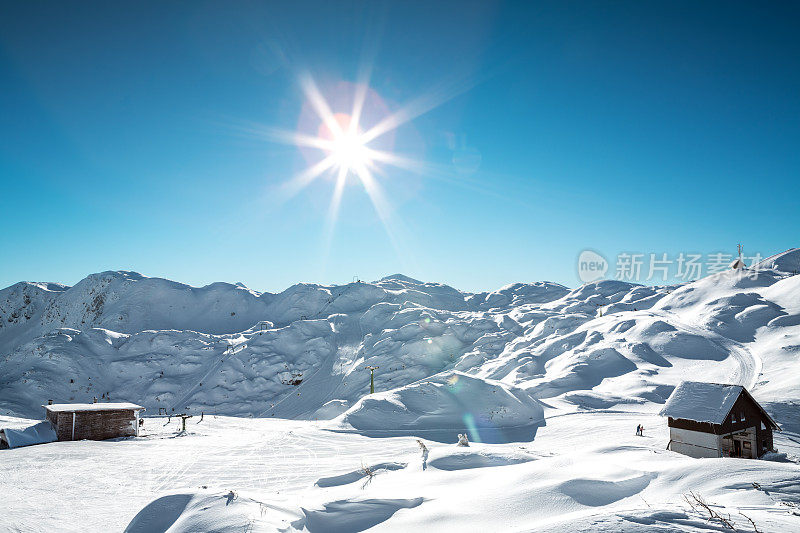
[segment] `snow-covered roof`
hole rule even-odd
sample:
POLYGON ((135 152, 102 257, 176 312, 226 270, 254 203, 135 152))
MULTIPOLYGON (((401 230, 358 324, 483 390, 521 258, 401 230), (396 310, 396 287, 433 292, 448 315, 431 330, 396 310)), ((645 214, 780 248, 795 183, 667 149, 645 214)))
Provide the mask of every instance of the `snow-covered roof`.
POLYGON ((741 257, 740 257, 736 259, 730 264, 730 269, 741 269, 746 268, 746 264, 745 263, 741 257))
POLYGON ((132 403, 124 402, 119 403, 86 403, 82 404, 78 403, 72 404, 61 404, 43 405, 47 410, 53 412, 68 412, 91 411, 120 410, 144 410, 144 407, 132 403))
POLYGON ((10 448, 53 442, 57 440, 57 435, 50 422, 45 421, 24 429, 11 429, 7 428, 2 430, 4 438, 10 448))
POLYGON ((667 417, 719 424, 723 423, 743 389, 741 385, 733 385, 685 381, 674 390, 660 414, 667 417))

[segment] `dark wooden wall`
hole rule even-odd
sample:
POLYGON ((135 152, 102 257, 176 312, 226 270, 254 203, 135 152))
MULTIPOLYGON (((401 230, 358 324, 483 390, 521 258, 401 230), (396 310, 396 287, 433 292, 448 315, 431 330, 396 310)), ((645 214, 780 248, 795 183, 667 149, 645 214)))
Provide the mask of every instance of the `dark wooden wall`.
POLYGON ((699 422, 691 420, 681 419, 674 419, 669 416, 668 421, 669 428, 672 427, 694 431, 708 433, 717 434, 715 427, 717 427, 709 422, 699 422))
POLYGON ((755 426, 756 430, 756 445, 755 456, 760 456, 767 451, 771 450, 773 446, 771 424, 762 413, 758 406, 745 394, 741 394, 723 423, 718 426, 717 434, 727 434, 732 432, 741 431, 755 426), (740 414, 744 414, 744 422, 740 422, 740 414), (766 429, 762 429, 762 422, 764 423, 766 429), (735 422, 731 420, 733 414, 735 422))
POLYGON ((47 419, 52 423, 55 428, 58 441, 66 440, 71 440, 72 422, 72 413, 60 412, 53 412, 47 411, 47 419))
MULTIPOLYGON (((134 410, 103 410, 99 411, 79 411, 75 413, 75 431, 74 440, 102 440, 120 437, 135 436, 136 432, 135 425, 136 416, 134 410)), ((58 440, 72 440, 72 428, 73 412, 60 412, 56 413, 48 412, 46 417, 55 425, 58 440)))

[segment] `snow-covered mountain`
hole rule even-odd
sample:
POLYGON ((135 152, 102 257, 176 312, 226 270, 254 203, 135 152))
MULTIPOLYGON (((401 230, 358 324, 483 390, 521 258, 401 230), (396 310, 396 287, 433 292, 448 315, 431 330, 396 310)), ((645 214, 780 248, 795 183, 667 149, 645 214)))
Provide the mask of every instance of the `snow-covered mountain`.
POLYGON ((336 286, 296 285, 279 294, 258 293, 242 286, 219 283, 199 288, 128 272, 95 273, 71 288, 51 283, 19 283, 0 292, 0 425, 23 428, 39 418, 45 401, 129 400, 144 404, 152 416, 161 410, 207 414, 180 433, 178 423, 148 418, 143 436, 118 442, 63 442, 4 451, 0 456, 0 487, 5 495, 0 514, 13 530, 125 531, 418 531, 710 531, 726 527, 692 500, 694 494, 741 531, 793 531, 800 520, 800 423, 798 367, 800 363, 800 249, 792 249, 743 271, 728 271, 680 286, 650 287, 603 280, 571 290, 553 283, 515 284, 490 293, 471 294, 395 274, 375 282, 336 286), (675 386, 684 379, 745 384, 781 425, 772 460, 694 459, 666 450, 668 431, 659 410, 675 386), (458 432, 467 432, 473 444, 465 449, 454 445, 458 432), (368 366, 375 367, 375 393, 370 395, 368 366), (639 423, 647 427, 643 437, 633 433, 639 423))
MULTIPOLYGON (((428 379, 455 394, 451 381, 469 382, 470 397, 488 392, 548 401, 556 399, 588 410, 632 403, 663 403, 679 380, 688 378, 739 383, 755 389, 757 397, 779 409, 800 397, 800 388, 786 371, 795 369, 800 359, 800 276, 793 275, 800 260, 800 248, 764 260, 757 270, 729 271, 679 286, 649 287, 617 281, 597 281, 572 290, 556 283, 516 283, 488 293, 469 294, 443 284, 422 282, 401 275, 337 286, 298 284, 278 294, 258 293, 238 284, 217 283, 199 288, 125 271, 93 274, 72 287, 51 283, 19 283, 0 291, 0 412, 37 418, 45 401, 90 401, 92 397, 129 400, 145 405, 150 413, 183 411, 285 418, 332 418, 354 408, 343 419, 364 418, 364 409, 373 409, 390 429, 398 426, 386 413, 389 404, 401 402, 428 379), (381 392, 366 405, 359 401, 370 391, 368 366, 375 366, 375 389, 381 392)), ((497 401, 475 407, 478 427, 518 423, 524 399, 494 413, 497 401)))

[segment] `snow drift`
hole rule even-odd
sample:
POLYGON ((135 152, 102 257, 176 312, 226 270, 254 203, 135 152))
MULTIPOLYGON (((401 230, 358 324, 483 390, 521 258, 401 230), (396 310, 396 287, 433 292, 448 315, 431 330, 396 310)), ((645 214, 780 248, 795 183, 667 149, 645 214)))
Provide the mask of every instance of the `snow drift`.
POLYGON ((458 433, 466 432, 473 442, 505 442, 533 440, 538 427, 544 425, 544 413, 540 403, 524 391, 492 380, 481 379, 459 372, 449 372, 387 392, 372 394, 359 400, 354 406, 335 420, 333 428, 352 428, 364 434, 375 436, 390 436, 413 435, 440 442, 452 442, 458 433))

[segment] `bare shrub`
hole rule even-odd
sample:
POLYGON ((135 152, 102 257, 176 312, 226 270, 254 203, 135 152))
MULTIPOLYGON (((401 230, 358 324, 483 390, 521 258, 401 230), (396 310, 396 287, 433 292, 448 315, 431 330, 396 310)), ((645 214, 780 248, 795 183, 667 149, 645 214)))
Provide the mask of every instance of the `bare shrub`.
POLYGON ((365 489, 368 484, 372 481, 375 475, 375 472, 373 468, 369 466, 365 466, 362 461, 361 470, 365 477, 365 481, 362 486, 362 489, 365 489))
POLYGON ((721 524, 726 529, 735 530, 735 523, 731 520, 730 515, 724 516, 720 514, 712 508, 710 504, 703 499, 702 496, 693 492, 689 492, 688 494, 684 494, 684 499, 695 512, 707 512, 709 521, 715 521, 721 524))
MULTIPOLYGON (((701 495, 690 491, 688 494, 684 494, 684 498, 691 508, 696 512, 709 514, 707 520, 717 522, 725 529, 736 530, 735 523, 729 515, 723 515, 712 508, 712 504, 703 499, 701 495)), ((758 528, 755 522, 748 516, 741 512, 738 513, 750 523, 754 533, 762 533, 758 528)), ((756 486, 755 482, 753 485, 756 486)))

